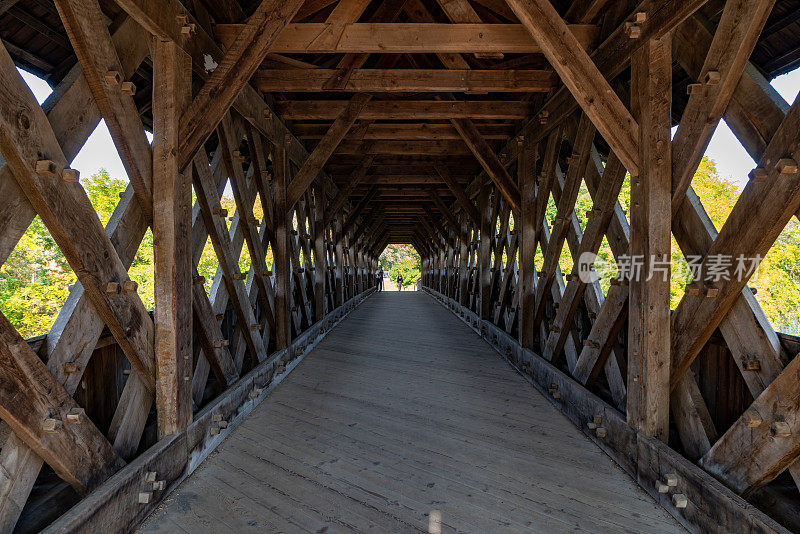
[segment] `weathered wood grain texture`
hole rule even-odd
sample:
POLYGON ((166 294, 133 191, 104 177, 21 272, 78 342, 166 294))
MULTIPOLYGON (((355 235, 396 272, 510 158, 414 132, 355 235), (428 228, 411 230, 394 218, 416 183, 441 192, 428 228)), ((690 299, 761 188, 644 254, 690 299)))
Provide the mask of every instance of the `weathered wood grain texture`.
POLYGON ((153 97, 154 131, 153 150, 153 239, 154 261, 154 310, 156 370, 156 403, 159 437, 176 434, 187 428, 192 418, 191 378, 192 364, 192 319, 191 212, 192 199, 190 172, 183 173, 178 169, 177 151, 180 140, 180 120, 191 98, 191 59, 173 42, 153 39, 154 80, 153 97))
POLYGON ((630 283, 628 321, 628 383, 627 421, 638 431, 666 442, 669 434, 670 294, 670 267, 663 268, 671 261, 670 209, 672 174, 672 158, 670 140, 672 84, 672 40, 668 36, 646 42, 633 56, 631 90, 633 111, 640 125, 638 142, 639 174, 631 177, 631 227, 629 268, 625 275, 630 283), (641 271, 634 267, 638 257, 642 259, 641 271))
POLYGON ((179 152, 180 170, 183 171, 191 162, 195 154, 220 122, 264 59, 281 33, 300 7, 302 0, 290 0, 286 1, 268 0, 260 3, 257 8, 244 25, 238 27, 234 36, 226 45, 227 52, 186 111, 182 120, 181 143, 179 152))

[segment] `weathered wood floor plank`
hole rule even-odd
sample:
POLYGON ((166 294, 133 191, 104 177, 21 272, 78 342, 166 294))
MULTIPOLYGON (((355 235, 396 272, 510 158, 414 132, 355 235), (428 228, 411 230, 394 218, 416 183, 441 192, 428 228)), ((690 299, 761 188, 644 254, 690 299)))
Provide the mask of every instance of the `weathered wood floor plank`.
POLYGON ((331 333, 165 503, 142 527, 140 532, 428 532, 431 511, 442 514, 442 532, 529 532, 533 531, 682 532, 682 528, 620 469, 538 393, 504 363, 490 347, 423 293, 380 293, 372 297, 331 333))

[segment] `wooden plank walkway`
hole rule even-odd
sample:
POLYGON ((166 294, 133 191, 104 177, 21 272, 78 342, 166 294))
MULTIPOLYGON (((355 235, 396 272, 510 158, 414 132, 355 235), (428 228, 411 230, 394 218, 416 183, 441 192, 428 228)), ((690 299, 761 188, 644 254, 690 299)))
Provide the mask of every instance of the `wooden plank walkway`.
POLYGON ((141 528, 141 532, 512 532, 685 532, 678 524, 601 451, 507 365, 485 342, 424 293, 376 293, 332 332, 162 505, 141 528))

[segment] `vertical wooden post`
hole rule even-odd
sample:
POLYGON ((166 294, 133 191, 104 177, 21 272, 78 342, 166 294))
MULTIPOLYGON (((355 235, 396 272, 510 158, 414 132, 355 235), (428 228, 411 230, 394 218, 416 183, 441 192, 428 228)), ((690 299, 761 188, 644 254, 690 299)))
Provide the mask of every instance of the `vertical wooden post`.
POLYGON ((274 179, 275 217, 275 249, 273 253, 273 269, 275 276, 276 349, 280 350, 289 346, 291 335, 291 318, 289 309, 291 298, 290 292, 291 288, 289 250, 289 222, 291 215, 287 202, 288 162, 285 146, 281 144, 276 144, 274 154, 274 179))
POLYGON ((480 306, 478 311, 481 319, 489 319, 491 314, 491 240, 495 231, 492 225, 492 221, 490 205, 490 199, 491 185, 487 182, 481 188, 479 195, 479 210, 481 214, 480 242, 478 252, 478 259, 480 290, 480 306))
POLYGON ((671 149, 670 132, 672 83, 671 40, 669 36, 658 40, 651 40, 640 48, 632 57, 632 109, 639 123, 639 176, 631 179, 631 225, 630 254, 632 267, 642 258, 643 266, 640 273, 631 268, 629 307, 629 352, 627 418, 630 425, 644 433, 666 442, 668 437, 670 359, 670 289, 669 276, 653 270, 653 260, 661 262, 670 259, 671 197, 671 149))
POLYGON ((518 234, 521 239, 519 250, 519 272, 520 320, 519 327, 520 343, 524 348, 533 349, 535 334, 534 330, 535 306, 535 299, 536 295, 535 286, 536 275, 534 262, 537 242, 536 229, 536 184, 534 163, 535 148, 528 146, 522 146, 518 158, 518 174, 521 197, 521 203, 518 225, 518 234))
POLYGON ((153 106, 154 126, 153 161, 154 311, 155 324, 156 396, 158 431, 160 437, 179 433, 187 428, 192 419, 192 357, 191 184, 188 173, 180 173, 177 159, 181 118, 191 99, 191 58, 174 43, 154 39, 152 52, 154 65, 153 106))
POLYGON ((336 269, 335 276, 336 280, 335 297, 336 306, 341 306, 345 301, 345 288, 344 259, 343 242, 344 236, 342 235, 343 219, 343 215, 339 215, 336 220, 335 228, 333 234, 336 241, 335 247, 336 269))
POLYGON ((325 314, 325 277, 327 270, 324 239, 325 231, 323 225, 325 205, 325 194, 323 186, 316 182, 314 186, 314 270, 314 297, 315 321, 321 321, 325 314))
POLYGON ((469 302, 468 297, 469 265, 469 240, 470 220, 466 213, 462 209, 461 220, 461 226, 460 231, 462 236, 460 249, 458 287, 459 303, 463 306, 468 306, 469 302))

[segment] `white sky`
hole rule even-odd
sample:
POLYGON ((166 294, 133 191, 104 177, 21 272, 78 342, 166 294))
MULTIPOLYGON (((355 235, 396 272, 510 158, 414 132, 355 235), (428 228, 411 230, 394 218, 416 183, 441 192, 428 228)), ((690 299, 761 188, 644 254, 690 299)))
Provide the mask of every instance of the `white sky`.
MULTIPOLYGON (((720 177, 728 179, 742 188, 747 180, 747 174, 756 165, 724 122, 721 121, 709 145, 706 155, 716 162, 720 177)), ((127 175, 104 122, 102 121, 72 163, 72 167, 80 171, 82 175, 89 176, 95 173, 101 168, 105 168, 113 178, 128 180, 127 175)), ((790 73, 776 78, 770 83, 790 104, 794 102, 800 88, 800 68, 790 73)), ((43 102, 52 91, 46 82, 24 71, 20 71, 39 102, 43 102)), ((148 132, 148 139, 153 139, 148 132)))

